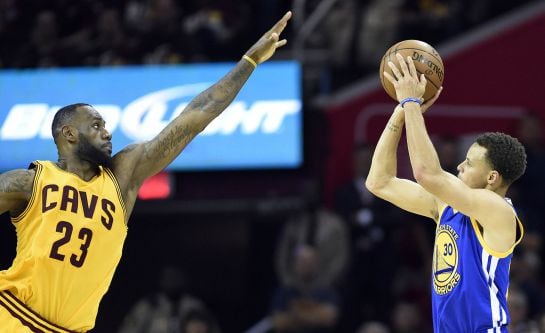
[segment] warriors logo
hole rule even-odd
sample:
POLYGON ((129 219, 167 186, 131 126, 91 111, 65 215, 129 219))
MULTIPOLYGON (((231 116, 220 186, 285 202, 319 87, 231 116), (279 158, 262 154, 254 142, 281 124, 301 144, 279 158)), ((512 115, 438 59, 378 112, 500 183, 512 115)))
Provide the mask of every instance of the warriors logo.
POLYGON ((443 295, 449 293, 459 283, 461 276, 457 271, 459 259, 459 254, 456 241, 459 237, 455 230, 450 225, 440 225, 436 235, 435 248, 433 262, 433 268, 434 286, 435 292, 439 295, 443 295))

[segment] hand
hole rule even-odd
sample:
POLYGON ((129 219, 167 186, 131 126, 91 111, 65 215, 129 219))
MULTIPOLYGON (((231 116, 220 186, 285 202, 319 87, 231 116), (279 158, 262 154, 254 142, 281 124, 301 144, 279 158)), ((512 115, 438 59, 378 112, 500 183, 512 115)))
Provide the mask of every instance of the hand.
POLYGON ((256 42, 245 54, 252 59, 258 64, 259 64, 267 60, 273 55, 277 48, 281 47, 287 43, 287 39, 279 40, 280 35, 286 26, 288 21, 291 17, 292 13, 289 10, 279 21, 256 42))
POLYGON ((384 75, 393 85, 396 91, 396 95, 399 102, 406 98, 412 97, 421 99, 425 91, 426 84, 427 82, 424 74, 421 74, 419 79, 413 60, 410 56, 408 56, 406 62, 400 54, 396 54, 401 70, 401 72, 393 62, 388 62, 389 67, 391 68, 395 78, 385 71, 384 75))
MULTIPOLYGON (((421 113, 424 114, 435 102, 439 97, 442 92, 443 88, 444 87, 440 87, 434 96, 430 99, 424 102, 421 106, 421 113)), ((394 110, 393 111, 398 113, 403 114, 403 107, 402 109, 401 104, 397 104, 394 110)))
POLYGON ((440 87, 432 98, 424 102, 421 106, 421 112, 424 113, 432 106, 439 97, 443 89, 443 87, 440 87))

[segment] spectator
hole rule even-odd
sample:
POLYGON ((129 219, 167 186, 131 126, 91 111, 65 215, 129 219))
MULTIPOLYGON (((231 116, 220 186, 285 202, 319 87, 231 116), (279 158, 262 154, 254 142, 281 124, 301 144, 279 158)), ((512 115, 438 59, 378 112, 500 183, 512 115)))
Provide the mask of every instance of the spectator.
POLYGON ((339 281, 345 272, 348 261, 348 250, 349 242, 345 225, 338 215, 324 208, 319 206, 319 192, 311 184, 305 190, 305 206, 299 214, 288 220, 280 236, 276 252, 276 273, 284 285, 291 285, 298 278, 293 266, 294 252, 303 245, 309 245, 316 249, 318 258, 317 277, 311 282, 322 287, 330 287, 339 281))
POLYGON ((356 333, 390 333, 390 332, 389 328, 385 325, 379 322, 367 322, 363 324, 362 324, 360 328, 358 329, 356 333))
POLYGON ((186 315, 182 320, 182 328, 181 333, 219 333, 220 331, 218 326, 215 320, 209 313, 204 311, 194 310, 186 315))
POLYGON ((347 316, 342 322, 345 330, 352 332, 361 320, 387 320, 386 314, 391 307, 389 294, 392 286, 391 282, 395 265, 375 265, 381 262, 390 262, 393 256, 391 244, 388 240, 393 222, 401 219, 398 211, 392 209, 390 204, 372 195, 365 187, 365 180, 369 170, 374 147, 365 143, 356 145, 353 151, 352 178, 337 189, 334 196, 334 209, 348 225, 350 237, 350 265, 348 274, 342 290, 345 303, 343 314, 347 316))
POLYGON ((525 295, 522 291, 515 288, 511 288, 509 292, 508 302, 508 306, 510 311, 510 317, 511 321, 508 328, 509 332, 514 333, 539 333, 538 329, 537 324, 530 320, 529 320, 527 311, 528 309, 527 299, 525 295))
POLYGON ((423 333, 427 332, 422 323, 422 315, 417 304, 410 302, 403 301, 399 301, 394 307, 392 315, 392 333, 423 333))
MULTIPOLYGON (((155 293, 138 301, 124 319, 121 327, 118 333, 179 333, 184 332, 182 329, 182 322, 189 319, 189 314, 196 311, 205 312, 206 310, 203 302, 188 294, 187 278, 180 268, 173 266, 165 266, 161 271, 159 281, 159 290, 155 293)), ((188 325, 185 323, 186 331, 188 325)), ((196 324, 190 327, 199 325, 196 324)))
POLYGON ((339 302, 338 295, 332 287, 320 287, 314 282, 319 275, 319 256, 317 251, 314 247, 307 245, 301 245, 295 250, 293 264, 295 279, 290 285, 283 284, 276 290, 272 301, 271 310, 274 332, 306 333, 320 333, 333 332, 337 321, 339 310, 339 302))

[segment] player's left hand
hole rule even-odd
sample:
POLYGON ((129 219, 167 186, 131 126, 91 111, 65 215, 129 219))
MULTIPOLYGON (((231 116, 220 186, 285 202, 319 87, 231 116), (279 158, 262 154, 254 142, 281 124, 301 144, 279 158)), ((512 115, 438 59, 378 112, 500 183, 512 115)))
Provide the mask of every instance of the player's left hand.
POLYGON ((249 57, 253 60, 258 64, 259 64, 269 59, 273 55, 277 48, 284 46, 287 42, 286 38, 279 41, 280 35, 286 26, 288 22, 292 15, 291 11, 289 11, 268 31, 247 51, 245 55, 249 57))
POLYGON ((430 99, 426 100, 421 106, 421 112, 424 113, 432 106, 439 97, 443 90, 443 89, 442 85, 437 91, 434 96, 430 99))
POLYGON ((412 57, 408 56, 406 60, 399 54, 396 54, 399 63, 400 69, 392 62, 388 62, 388 66, 392 69, 393 76, 385 71, 384 75, 393 85, 396 91, 396 96, 399 102, 406 98, 417 98, 421 99, 425 92, 426 82, 425 74, 421 74, 419 79, 412 57))

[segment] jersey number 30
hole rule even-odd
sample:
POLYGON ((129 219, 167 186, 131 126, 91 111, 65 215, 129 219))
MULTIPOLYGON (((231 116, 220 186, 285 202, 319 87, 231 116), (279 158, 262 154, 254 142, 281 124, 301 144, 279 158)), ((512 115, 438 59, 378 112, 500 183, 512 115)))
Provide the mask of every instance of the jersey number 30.
MULTIPOLYGON (((52 258, 60 261, 64 261, 65 255, 60 253, 59 251, 62 246, 68 243, 71 239, 73 231, 73 226, 69 222, 63 221, 59 221, 56 227, 56 232, 63 234, 62 238, 61 238, 54 242, 51 249, 50 256, 52 258)), ((92 230, 87 228, 83 228, 79 230, 77 238, 82 241, 80 248, 81 252, 79 255, 71 254, 70 259, 70 263, 74 266, 79 268, 83 265, 91 242, 92 236, 92 230)))

